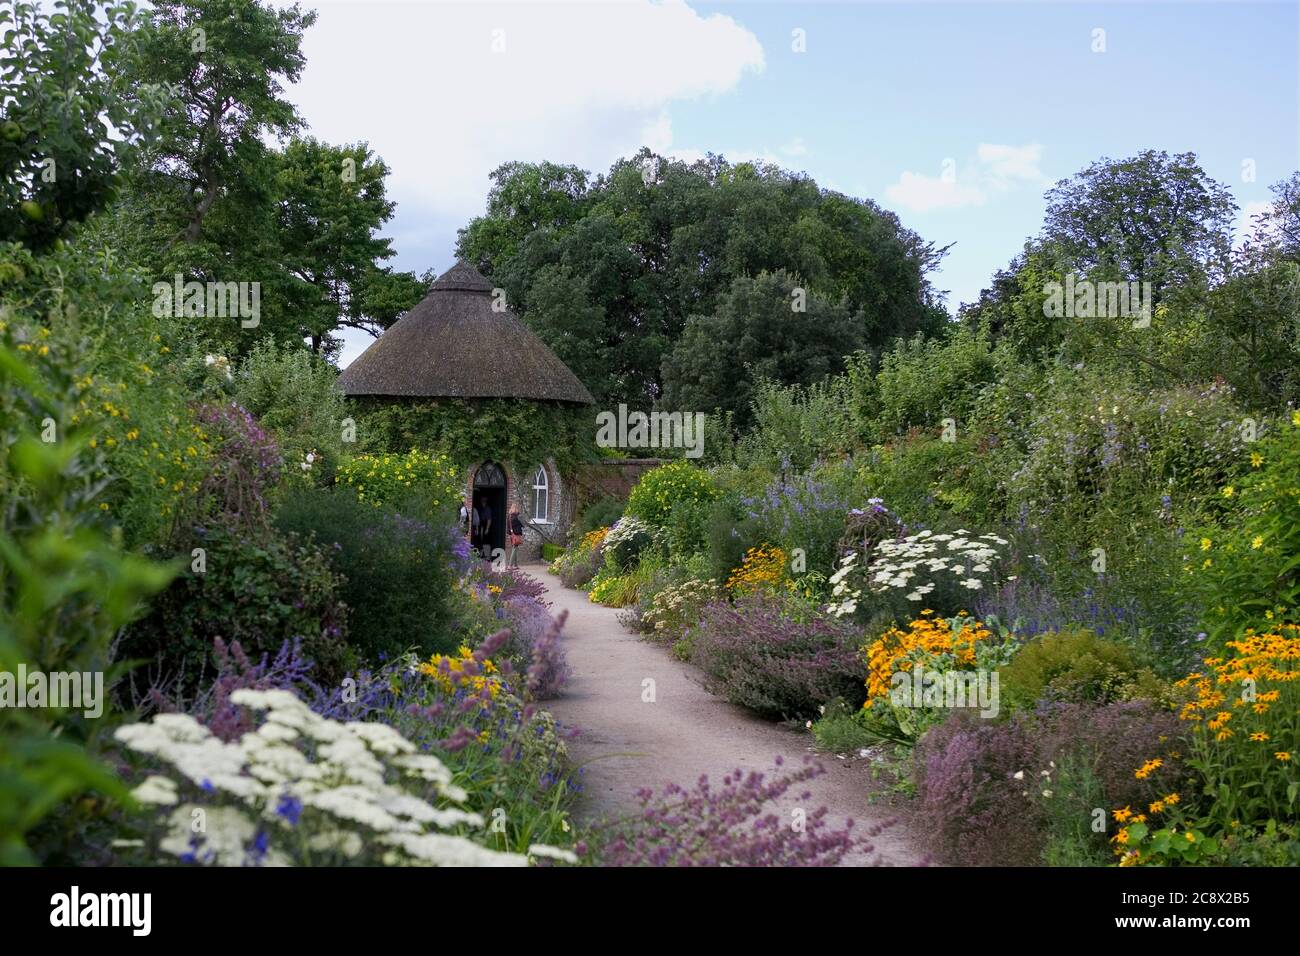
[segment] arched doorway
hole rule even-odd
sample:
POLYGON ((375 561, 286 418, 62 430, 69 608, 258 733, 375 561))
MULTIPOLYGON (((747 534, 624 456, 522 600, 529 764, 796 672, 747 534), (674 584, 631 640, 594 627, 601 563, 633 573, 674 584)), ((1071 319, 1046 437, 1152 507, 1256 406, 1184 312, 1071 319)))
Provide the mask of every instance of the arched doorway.
POLYGON ((473 481, 473 503, 482 510, 485 504, 489 510, 490 520, 486 541, 491 549, 504 548, 506 523, 507 480, 505 472, 501 465, 487 460, 476 469, 473 481))

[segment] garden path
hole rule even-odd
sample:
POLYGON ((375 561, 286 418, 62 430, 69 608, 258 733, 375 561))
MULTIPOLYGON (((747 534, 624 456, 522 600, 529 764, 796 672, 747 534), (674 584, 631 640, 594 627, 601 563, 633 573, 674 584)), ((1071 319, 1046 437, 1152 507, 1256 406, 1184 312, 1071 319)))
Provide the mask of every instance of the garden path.
MULTIPOLYGON (((689 665, 674 659, 667 650, 639 639, 617 620, 618 611, 589 602, 583 592, 566 588, 542 565, 527 568, 545 584, 553 614, 570 611, 562 636, 573 673, 561 698, 546 705, 559 721, 579 734, 567 743, 573 760, 583 768, 577 814, 587 822, 636 812, 635 791, 646 786, 658 791, 670 781, 689 787, 704 773, 716 785, 732 769, 770 771, 776 754, 784 758, 786 767, 801 767, 805 754, 813 753, 809 735, 759 718, 703 690, 689 665), (644 680, 653 679, 655 702, 642 702, 644 680)), ((801 804, 808 812, 824 804, 834 826, 849 818, 856 820, 855 830, 895 815, 888 807, 869 805, 866 794, 872 788, 868 761, 818 755, 828 772, 803 786, 794 786, 778 804, 784 816, 801 804), (796 798, 807 789, 813 798, 803 803, 796 798)), ((872 841, 883 863, 914 866, 924 858, 903 818, 872 841)), ((866 853, 845 860, 846 865, 869 862, 866 853)))

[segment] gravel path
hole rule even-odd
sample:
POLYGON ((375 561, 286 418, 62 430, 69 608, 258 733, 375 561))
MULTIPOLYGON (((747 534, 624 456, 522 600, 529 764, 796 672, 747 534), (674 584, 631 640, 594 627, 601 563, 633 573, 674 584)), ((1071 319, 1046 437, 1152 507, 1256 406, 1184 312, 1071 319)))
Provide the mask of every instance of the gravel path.
MULTIPOLYGON (((813 753, 808 735, 763 720, 706 692, 699 684, 691 667, 673 658, 666 649, 640 640, 617 621, 617 610, 590 603, 583 592, 566 588, 542 565, 526 569, 545 583, 554 614, 569 610, 563 636, 573 673, 562 697, 546 705, 561 722, 579 732, 568 744, 574 762, 584 767, 577 815, 587 820, 621 816, 636 810, 635 791, 648 786, 657 791, 670 781, 690 786, 704 773, 716 784, 732 769, 769 771, 778 753, 789 767, 801 766, 805 754, 813 753), (642 702, 644 681, 654 680, 654 703, 642 702)), ((888 808, 868 804, 869 779, 867 762, 818 756, 828 772, 801 788, 795 786, 780 803, 785 816, 798 804, 796 791, 811 790, 806 811, 826 805, 836 826, 848 817, 858 821, 855 829, 895 815, 888 808)), ((916 865, 922 857, 902 818, 873 841, 881 861, 893 865, 916 865)), ((868 862, 861 853, 846 864, 868 862)))

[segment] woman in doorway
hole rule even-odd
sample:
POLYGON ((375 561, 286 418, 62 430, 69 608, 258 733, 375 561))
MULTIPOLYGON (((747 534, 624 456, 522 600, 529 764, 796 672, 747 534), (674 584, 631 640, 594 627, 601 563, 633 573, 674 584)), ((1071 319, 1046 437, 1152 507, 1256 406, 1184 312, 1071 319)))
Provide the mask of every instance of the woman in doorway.
POLYGON ((518 505, 512 505, 510 509, 508 530, 510 548, 509 567, 518 568, 517 553, 518 549, 524 542, 523 533, 524 529, 520 518, 518 505))
POLYGON ((494 516, 486 496, 481 496, 478 510, 480 525, 480 550, 483 560, 490 560, 492 547, 491 530, 494 516))

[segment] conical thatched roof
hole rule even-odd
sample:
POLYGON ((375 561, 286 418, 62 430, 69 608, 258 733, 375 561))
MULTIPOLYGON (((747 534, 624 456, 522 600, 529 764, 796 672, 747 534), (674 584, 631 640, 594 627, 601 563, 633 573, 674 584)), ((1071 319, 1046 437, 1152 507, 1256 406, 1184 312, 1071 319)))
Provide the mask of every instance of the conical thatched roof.
POLYGON ((341 373, 337 382, 344 393, 355 396, 486 398, 515 398, 593 404, 592 395, 565 364, 510 311, 493 311, 492 283, 470 265, 460 261, 434 282, 428 295, 386 331, 341 373))

